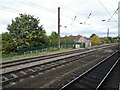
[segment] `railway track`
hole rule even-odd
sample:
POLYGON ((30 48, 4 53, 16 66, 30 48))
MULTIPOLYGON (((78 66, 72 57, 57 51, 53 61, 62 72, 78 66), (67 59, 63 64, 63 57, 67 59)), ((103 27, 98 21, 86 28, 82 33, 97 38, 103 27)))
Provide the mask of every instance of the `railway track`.
MULTIPOLYGON (((67 64, 81 59, 82 58, 86 57, 87 55, 87 57, 92 55, 94 52, 89 53, 85 54, 84 54, 80 56, 81 55, 77 55, 77 56, 64 59, 62 59, 55 61, 42 64, 27 68, 22 68, 24 69, 17 70, 10 72, 2 74, 2 82, 3 80, 2 84, 5 85, 10 83, 13 82, 17 81, 23 78, 29 77, 29 76, 37 74, 41 72, 43 72, 50 69, 55 68, 59 66, 67 64)), ((96 53, 100 53, 102 51, 96 51, 96 53)))
POLYGON ((46 59, 49 58, 44 56, 44 58, 47 58, 45 59, 41 59, 37 57, 37 59, 35 58, 36 59, 27 60, 23 61, 23 58, 21 62, 21 60, 19 61, 20 60, 16 61, 10 61, 10 63, 6 62, 7 63, 2 65, 2 69, 0 69, 0 74, 6 73, 20 69, 31 67, 36 65, 45 63, 52 62, 57 60, 66 58, 73 57, 77 55, 80 55, 88 53, 96 50, 110 48, 114 46, 115 46, 115 44, 111 45, 107 45, 98 47, 95 47, 89 50, 83 51, 81 52, 80 50, 78 53, 73 51, 72 53, 74 54, 70 54, 68 51, 69 55, 59 56, 58 54, 57 57, 52 56, 55 58, 52 58, 46 59))
MULTIPOLYGON (((50 55, 39 56, 35 57, 27 58, 18 60, 8 61, 0 63, 0 64, 2 67, 3 68, 7 68, 20 65, 23 64, 30 63, 42 60, 50 59, 51 57, 51 59, 54 58, 62 56, 64 56, 76 53, 83 52, 86 50, 74 50, 72 51, 66 52, 58 53, 50 55)), ((99 48, 106 47, 110 45, 103 45, 101 46, 93 47, 88 49, 88 50, 96 48, 96 49, 99 48)), ((114 44, 113 43, 113 45, 114 45, 114 44)))
POLYGON ((88 89, 92 90, 90 89, 94 90, 92 89, 96 90, 98 89, 107 77, 118 62, 119 62, 120 58, 120 52, 117 51, 111 55, 94 66, 85 72, 74 79, 59 89, 62 90, 71 90, 76 88, 77 89, 88 89))
MULTIPOLYGON (((4 68, 14 66, 22 64, 29 63, 41 60, 45 60, 51 58, 60 57, 58 56, 63 56, 71 54, 80 52, 81 50, 75 50, 75 51, 66 52, 60 53, 49 55, 40 56, 36 57, 27 58, 18 60, 10 61, 5 62, 1 63, 3 69, 4 68)), ((82 51, 86 51, 84 50, 82 50, 82 51)))
POLYGON ((80 54, 74 56, 61 59, 50 62, 45 63, 41 64, 38 64, 30 67, 18 69, 5 73, 2 73, 2 81, 3 81, 2 83, 3 87, 10 84, 14 84, 14 82, 18 81, 24 78, 27 78, 28 77, 39 73, 42 72, 49 70, 53 68, 57 68, 56 67, 64 65, 69 63, 72 62, 79 60, 82 58, 86 57, 87 56, 92 56, 92 54, 96 52, 97 53, 101 53, 101 51, 105 48, 107 47, 103 47, 102 49, 98 48, 100 49, 91 50, 86 53, 80 54))

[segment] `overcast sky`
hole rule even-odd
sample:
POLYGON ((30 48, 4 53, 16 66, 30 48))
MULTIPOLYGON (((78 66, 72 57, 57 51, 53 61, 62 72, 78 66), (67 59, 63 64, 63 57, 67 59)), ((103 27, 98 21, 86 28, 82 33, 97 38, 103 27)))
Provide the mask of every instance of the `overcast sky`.
POLYGON ((61 20, 60 18, 61 30, 61 36, 70 35, 80 35, 88 37, 92 34, 94 33, 100 36, 101 37, 105 37, 106 35, 107 30, 109 27, 110 35, 111 36, 113 37, 118 35, 118 13, 115 13, 118 7, 118 1, 120 0, 0 0, 0 33, 6 32, 7 30, 7 25, 11 23, 11 20, 20 15, 18 14, 20 13, 25 14, 23 13, 34 15, 36 19, 38 16, 40 20, 40 25, 44 25, 43 26, 46 31, 47 35, 50 35, 52 31, 56 31, 57 33, 58 19, 57 20, 58 15, 58 7, 60 7, 60 14, 61 20), (89 14, 91 16, 88 18, 89 14), (111 20, 108 22, 109 18, 111 20), (67 26, 67 28, 63 27, 66 26, 67 26), (106 21, 101 21, 104 20, 106 21), (112 19, 111 17, 112 15, 112 19))

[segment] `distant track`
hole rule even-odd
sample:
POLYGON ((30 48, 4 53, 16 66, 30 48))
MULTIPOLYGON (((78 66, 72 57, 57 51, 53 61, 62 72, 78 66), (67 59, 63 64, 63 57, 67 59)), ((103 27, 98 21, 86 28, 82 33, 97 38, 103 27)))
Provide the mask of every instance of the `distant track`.
POLYGON ((115 66, 119 61, 120 59, 120 52, 117 51, 111 55, 100 62, 85 72, 74 79, 59 89, 60 90, 72 90, 73 88, 80 89, 90 89, 90 90, 92 89, 97 90, 101 85, 104 81, 115 66))

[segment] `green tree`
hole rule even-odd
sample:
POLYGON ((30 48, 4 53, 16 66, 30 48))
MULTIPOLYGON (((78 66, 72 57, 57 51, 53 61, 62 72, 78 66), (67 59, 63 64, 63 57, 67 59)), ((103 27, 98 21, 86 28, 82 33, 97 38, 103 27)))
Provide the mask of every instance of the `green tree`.
POLYGON ((9 33, 5 32, 7 33, 3 33, 2 36, 2 53, 6 53, 13 52, 17 51, 17 46, 15 41, 13 41, 12 37, 9 33))
POLYGON ((73 38, 72 38, 65 36, 66 37, 61 38, 61 42, 64 43, 74 42, 73 38))
POLYGON ((101 43, 100 40, 99 36, 95 35, 97 34, 92 34, 91 37, 91 41, 92 45, 99 45, 101 43))
POLYGON ((51 46, 52 45, 57 44, 58 40, 58 34, 56 32, 52 32, 50 36, 49 35, 50 41, 51 46))
POLYGON ((113 38, 111 37, 107 37, 107 42, 109 43, 113 43, 113 38))
POLYGON ((0 34, 0 53, 2 53, 2 34, 0 34))
POLYGON ((12 20, 12 23, 8 25, 8 26, 7 28, 14 41, 16 41, 18 47, 16 48, 20 49, 18 48, 28 47, 42 45, 40 44, 46 45, 50 42, 49 41, 45 31, 42 25, 40 26, 39 27, 40 19, 36 18, 33 18, 35 17, 30 15, 24 14, 20 14, 20 17, 16 17, 15 20, 12 20))
POLYGON ((96 36, 96 34, 93 34, 89 37, 92 38, 94 36, 96 36))
POLYGON ((113 43, 115 43, 120 42, 120 38, 116 37, 113 38, 113 43))

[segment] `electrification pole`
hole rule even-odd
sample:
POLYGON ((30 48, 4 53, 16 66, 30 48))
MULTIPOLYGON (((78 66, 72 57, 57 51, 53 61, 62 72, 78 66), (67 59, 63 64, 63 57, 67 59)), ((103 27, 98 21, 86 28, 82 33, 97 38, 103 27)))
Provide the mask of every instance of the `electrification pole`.
POLYGON ((109 29, 108 27, 107 34, 107 39, 109 36, 109 29))
POLYGON ((58 7, 58 49, 60 49, 60 7, 58 7))

